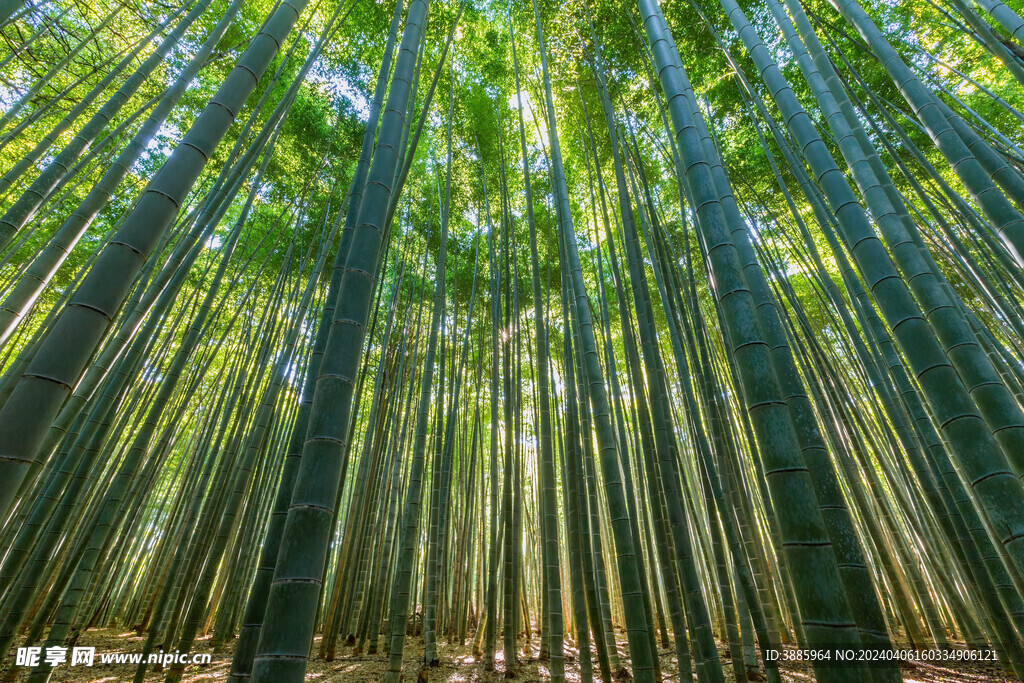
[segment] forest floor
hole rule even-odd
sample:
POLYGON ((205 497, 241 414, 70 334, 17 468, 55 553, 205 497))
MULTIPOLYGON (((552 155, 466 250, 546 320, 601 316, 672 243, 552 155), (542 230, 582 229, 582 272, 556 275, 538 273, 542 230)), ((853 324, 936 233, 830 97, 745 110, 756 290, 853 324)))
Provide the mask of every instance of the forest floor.
MULTIPOLYGON (((115 629, 90 629, 81 638, 77 646, 96 648, 96 659, 93 667, 61 665, 54 669, 50 681, 54 683, 121 683, 132 679, 135 667, 129 664, 100 664, 100 654, 141 652, 143 637, 115 629)), ((995 661, 936 665, 921 663, 900 663, 905 683, 1001 683, 1014 680, 995 661)), ((320 682, 366 683, 383 681, 387 666, 387 655, 353 655, 350 648, 342 648, 334 661, 310 660, 305 680, 320 682)), ((484 671, 482 658, 473 656, 471 643, 461 646, 441 644, 439 648, 441 666, 429 669, 427 680, 434 683, 497 683, 504 680, 502 653, 497 654, 497 671, 484 671)), ((183 683, 201 683, 226 680, 229 672, 233 643, 213 655, 209 665, 188 667, 183 683)), ((538 661, 538 644, 535 636, 528 654, 523 654, 514 680, 518 683, 532 683, 548 680, 547 662, 538 661)), ((406 646, 404 671, 406 683, 416 682, 422 655, 422 639, 410 636, 406 646)), ((662 649, 661 656, 663 679, 667 683, 680 680, 675 663, 674 649, 662 649)), ((794 683, 814 680, 810 668, 786 664, 782 666, 783 680, 794 683)), ((566 644, 566 681, 580 681, 577 652, 566 644)), ((725 647, 719 644, 727 680, 733 680, 731 664, 725 647)), ((209 638, 198 640, 192 654, 209 652, 209 638)), ((151 669, 145 683, 159 683, 165 675, 151 669)), ((620 652, 627 649, 624 634, 620 634, 620 652)), ((5 672, 13 662, 13 653, 3 663, 5 672)), ((18 680, 22 680, 29 669, 23 668, 18 680)))

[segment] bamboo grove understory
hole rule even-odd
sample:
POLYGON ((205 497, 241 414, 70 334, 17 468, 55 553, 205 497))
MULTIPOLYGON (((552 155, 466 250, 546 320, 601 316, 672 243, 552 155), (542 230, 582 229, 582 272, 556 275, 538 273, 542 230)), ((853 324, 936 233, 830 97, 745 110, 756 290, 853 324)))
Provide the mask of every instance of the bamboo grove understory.
MULTIPOLYGON (((310 661, 374 655, 387 662, 387 681, 424 679, 452 650, 462 650, 509 679, 532 657, 549 680, 783 680, 767 651, 783 647, 994 651, 1006 676, 1024 679, 1024 4, 1007 0, 531 0, 166 0, 0 0, 0 648, 7 680, 50 681, 54 664, 13 665, 18 647, 73 647, 98 627, 135 631, 144 654, 212 648, 230 658, 230 682, 302 682, 310 661)), ((900 681, 899 666, 815 662, 820 681, 900 681)), ((159 674, 174 683, 190 672, 175 662, 159 674)), ((144 661, 133 674, 138 683, 155 673, 144 661)))

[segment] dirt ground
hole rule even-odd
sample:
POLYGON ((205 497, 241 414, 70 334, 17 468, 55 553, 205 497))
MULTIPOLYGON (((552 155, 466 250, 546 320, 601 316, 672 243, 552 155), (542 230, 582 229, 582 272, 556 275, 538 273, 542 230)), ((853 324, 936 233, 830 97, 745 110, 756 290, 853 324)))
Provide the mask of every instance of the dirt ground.
MULTIPOLYGON (((306 681, 357 683, 383 681, 387 665, 387 655, 353 655, 350 648, 343 648, 334 661, 310 660, 306 681)), ((482 659, 471 654, 471 644, 462 647, 440 644, 441 666, 429 669, 427 680, 434 683, 496 683, 503 680, 504 666, 500 651, 497 655, 497 671, 484 672, 482 659)), ((954 665, 900 664, 906 683, 980 683, 1013 681, 996 663, 959 663, 954 665)), ((55 668, 50 680, 55 683, 119 683, 132 680, 134 665, 100 665, 98 655, 94 667, 60 665, 55 668)), ((141 651, 143 638, 134 633, 108 629, 91 629, 81 637, 78 646, 96 646, 97 653, 136 652, 141 651)), ((189 666, 184 679, 185 683, 197 683, 226 680, 230 667, 232 643, 223 650, 212 654, 212 662, 205 666, 189 666)), ((534 636, 529 654, 522 656, 515 680, 519 683, 548 681, 547 663, 538 661, 538 641, 534 636)), ((416 681, 422 654, 422 639, 410 636, 405 651, 404 680, 408 683, 416 681)), ((661 663, 664 682, 680 681, 673 650, 661 650, 661 663)), ((813 681, 814 677, 808 667, 783 666, 783 678, 788 682, 813 681)), ((575 682, 580 680, 576 650, 567 647, 566 680, 575 682)), ((723 646, 721 652, 727 680, 733 680, 728 656, 723 646)), ((209 638, 198 641, 192 653, 209 652, 209 638)), ((163 680, 163 674, 150 672, 145 683, 156 683, 163 680)), ((4 662, 5 670, 14 662, 12 656, 4 662)), ((22 669, 18 680, 24 679, 27 669, 22 669)), ((624 638, 620 645, 620 652, 626 651, 624 638)))

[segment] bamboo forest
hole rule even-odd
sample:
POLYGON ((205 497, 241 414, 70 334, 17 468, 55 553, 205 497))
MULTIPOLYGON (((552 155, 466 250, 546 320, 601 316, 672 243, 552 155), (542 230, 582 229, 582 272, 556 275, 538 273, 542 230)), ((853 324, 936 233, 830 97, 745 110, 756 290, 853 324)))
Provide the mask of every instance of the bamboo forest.
POLYGON ((1024 0, 0 0, 0 683, 201 683, 542 681, 924 683, 1024 681, 1024 0))

